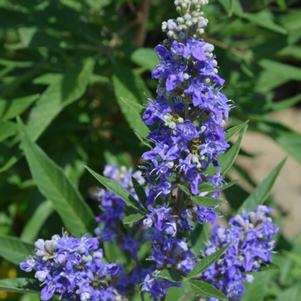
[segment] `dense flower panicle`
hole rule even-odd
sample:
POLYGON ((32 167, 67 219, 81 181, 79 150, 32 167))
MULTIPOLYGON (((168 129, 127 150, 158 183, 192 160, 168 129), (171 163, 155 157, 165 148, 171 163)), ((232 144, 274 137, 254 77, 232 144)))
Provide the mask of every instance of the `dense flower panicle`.
POLYGON ((223 79, 218 75, 217 62, 213 54, 214 46, 199 38, 208 22, 203 16, 201 9, 203 5, 207 4, 208 0, 175 0, 175 6, 182 16, 174 20, 169 20, 162 24, 163 31, 167 33, 168 39, 156 46, 155 50, 160 60, 160 64, 152 71, 152 78, 158 81, 156 99, 150 99, 148 107, 144 111, 142 118, 147 126, 151 127, 152 130, 148 138, 155 144, 152 149, 144 153, 142 157, 145 162, 145 170, 144 175, 149 189, 147 205, 150 212, 143 222, 144 226, 150 233, 152 252, 150 257, 156 265, 154 272, 146 276, 143 288, 157 298, 165 294, 168 287, 178 285, 156 277, 156 271, 170 267, 185 275, 191 271, 197 262, 196 256, 190 251, 182 233, 193 230, 195 224, 214 223, 217 218, 215 207, 206 207, 194 204, 187 199, 185 204, 178 204, 185 201, 179 192, 173 197, 179 183, 190 188, 191 194, 203 196, 209 193, 199 190, 201 183, 209 183, 217 189, 211 195, 216 199, 219 195, 218 187, 222 185, 223 178, 218 170, 215 175, 207 171, 210 164, 218 167, 217 159, 228 147, 225 135, 224 128, 230 109, 229 100, 220 91, 224 83, 223 79))
MULTIPOLYGON (((203 17, 202 6, 208 3, 208 0, 175 0, 176 8, 181 17, 163 22, 162 28, 169 38, 155 48, 161 63, 152 71, 152 77, 158 81, 157 98, 151 99, 142 117, 146 125, 152 128, 149 137, 153 144, 153 148, 143 154, 144 170, 133 172, 128 168, 106 165, 103 174, 119 183, 146 211, 144 218, 130 225, 125 225, 122 221, 126 214, 126 204, 119 196, 105 189, 99 189, 93 194, 99 201, 100 214, 95 218, 99 224, 95 231, 97 238, 84 237, 80 238, 54 235, 50 241, 39 239, 35 244, 34 254, 19 266, 26 272, 35 271, 35 277, 40 281, 43 288, 41 292, 42 301, 49 300, 55 293, 65 300, 84 301, 114 301, 131 300, 137 286, 157 300, 164 297, 170 287, 178 287, 182 284, 159 277, 162 270, 171 269, 184 276, 190 273, 199 261, 224 247, 229 246, 225 254, 199 277, 215 286, 232 300, 236 300, 243 294, 245 282, 253 280, 249 273, 258 271, 265 265, 271 262, 271 256, 274 246, 274 236, 278 230, 269 217, 272 210, 264 206, 259 206, 255 211, 234 217, 230 220, 228 229, 217 225, 213 227, 210 241, 202 253, 201 258, 191 250, 188 237, 197 224, 215 223, 217 218, 216 207, 202 205, 202 197, 217 199, 224 180, 217 158, 229 148, 224 129, 231 107, 230 102, 221 91, 225 81, 218 75, 217 62, 213 53, 215 47, 200 38, 209 20, 203 17), (123 250, 127 264, 107 263, 103 258, 102 245, 106 251, 110 243, 123 250), (147 200, 145 204, 137 197, 133 183, 133 178, 144 188, 147 200), (144 254, 143 245, 151 245, 150 253, 144 254)), ((208 301, 218 301, 210 297, 208 301)))
POLYGON ((199 185, 204 182, 210 182, 215 186, 221 185, 222 177, 217 181, 212 181, 213 177, 205 172, 210 164, 218 166, 217 159, 228 147, 225 136, 224 127, 228 117, 230 108, 229 101, 220 91, 224 81, 217 73, 217 63, 212 52, 214 47, 205 41, 188 38, 180 42, 168 40, 163 44, 158 45, 155 49, 160 59, 160 64, 152 71, 153 78, 158 80, 157 98, 151 100, 143 115, 143 119, 146 125, 155 127, 148 138, 154 143, 153 149, 144 153, 142 158, 147 162, 146 179, 150 186, 149 202, 151 205, 158 196, 170 194, 176 182, 186 182, 194 195, 199 194, 199 185))
MULTIPOLYGON (((204 252, 204 256, 208 256, 225 246, 230 245, 225 254, 220 260, 209 268, 202 276, 203 279, 210 282, 230 298, 236 298, 240 296, 244 293, 245 283, 252 281, 252 276, 247 274, 258 271, 265 265, 271 263, 272 257, 272 252, 275 244, 274 237, 278 231, 277 226, 273 224, 270 217, 271 209, 265 206, 261 205, 257 209, 250 213, 246 213, 242 215, 238 215, 231 219, 228 228, 224 228, 217 224, 213 229, 211 239, 204 252)), ((210 301, 217 301, 211 297, 210 301)))
POLYGON ((21 269, 27 272, 35 271, 35 276, 42 284, 41 298, 45 301, 50 299, 56 293, 66 300, 95 301, 108 301, 121 300, 121 298, 116 290, 111 284, 113 279, 117 280, 122 271, 122 267, 116 264, 111 264, 103 262, 103 253, 96 238, 90 238, 86 237, 78 238, 54 235, 51 240, 46 240, 39 239, 35 244, 34 254, 20 265, 21 269))

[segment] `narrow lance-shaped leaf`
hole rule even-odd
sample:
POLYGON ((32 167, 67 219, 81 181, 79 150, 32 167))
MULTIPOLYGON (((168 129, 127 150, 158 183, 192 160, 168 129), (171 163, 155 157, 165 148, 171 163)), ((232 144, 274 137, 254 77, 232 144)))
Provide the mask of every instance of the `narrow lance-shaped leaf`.
POLYGON ((131 224, 139 221, 144 218, 144 215, 143 215, 139 213, 135 213, 137 214, 132 214, 127 216, 122 220, 124 224, 131 224))
POLYGON ((80 98, 84 93, 89 83, 90 78, 93 72, 95 61, 91 58, 87 58, 80 64, 58 77, 54 77, 53 81, 39 99, 30 114, 27 127, 30 137, 35 141, 43 132, 60 112, 68 105, 80 98))
POLYGON ((234 143, 230 149, 224 154, 220 156, 219 161, 220 166, 222 167, 221 170, 222 174, 224 175, 230 170, 234 163, 239 153, 240 148, 243 136, 244 136, 247 130, 248 126, 249 125, 245 124, 244 127, 241 128, 238 140, 234 143))
POLYGON ((183 278, 176 270, 168 269, 169 270, 165 269, 166 270, 162 270, 157 276, 159 278, 163 278, 169 280, 169 281, 180 282, 184 279, 183 278))
POLYGON ((30 244, 22 241, 17 238, 6 236, 0 236, 0 256, 11 262, 15 264, 19 264, 21 262, 32 252, 33 248, 34 247, 30 244))
MULTIPOLYGON (((245 293, 242 297, 242 301, 254 301, 254 300, 258 301, 262 301, 265 299, 265 295, 269 286, 268 285, 271 279, 272 273, 271 271, 263 271, 265 272, 261 272, 254 274, 255 278, 253 282, 246 285, 246 289, 245 293)), ((290 299, 284 299, 281 301, 293 301, 290 299)))
POLYGON ((286 161, 286 157, 277 166, 257 187, 244 202, 240 209, 239 208, 239 212, 251 210, 255 208, 259 205, 264 203, 268 197, 271 190, 276 180, 286 161))
MULTIPOLYGON (((195 204, 204 206, 206 207, 217 206, 220 202, 219 200, 208 196, 201 197, 203 196, 193 196, 190 191, 186 186, 179 184, 178 185, 178 186, 195 204)), ((216 187, 214 187, 214 190, 216 190, 216 187)), ((211 187, 210 188, 211 190, 211 187)))
POLYGON ((1 279, 0 282, 0 291, 3 291, 17 293, 22 293, 35 292, 39 293, 40 291, 40 286, 37 280, 28 278, 16 278, 14 279, 1 279))
MULTIPOLYGON (((54 77, 51 83, 45 91, 40 97, 31 111, 28 119, 27 126, 28 134, 33 141, 37 140, 51 123, 68 105, 82 97, 88 85, 93 72, 95 61, 93 58, 86 58, 81 64, 77 64, 75 67, 63 74, 54 77)), ((10 159, 2 166, 0 168, 0 173, 7 171, 10 168, 21 158, 21 153, 12 154, 10 159)))
POLYGON ((82 235, 93 229, 94 219, 92 212, 76 188, 71 183, 64 173, 62 169, 58 166, 44 153, 42 149, 31 140, 23 124, 19 120, 19 126, 21 145, 30 168, 34 180, 40 191, 44 197, 51 201, 54 208, 58 213, 62 219, 68 231, 72 234, 76 236, 82 235))
POLYGON ((21 235, 21 239, 28 242, 33 242, 36 238, 41 228, 47 219, 51 214, 54 211, 52 203, 48 199, 40 204, 36 210, 33 215, 25 226, 21 235))
POLYGON ((17 98, 13 100, 4 100, 0 99, 0 120, 2 121, 6 121, 10 119, 12 119, 16 117, 22 113, 30 106, 31 106, 34 101, 36 101, 39 95, 35 93, 35 95, 26 96, 26 97, 17 98))
POLYGON ((147 201, 147 196, 144 190, 144 189, 133 176, 132 178, 132 182, 136 193, 139 199, 142 203, 145 203, 146 199, 147 201))
POLYGON ((0 125, 0 142, 1 142, 12 136, 14 136, 17 132, 17 127, 15 123, 8 121, 4 122, 1 122, 0 125))
POLYGON ((234 136, 235 134, 239 132, 248 125, 249 121, 246 121, 246 122, 236 125, 226 130, 226 139, 228 140, 234 136))
POLYGON ((210 284, 206 282, 198 280, 190 280, 189 282, 193 290, 199 295, 205 297, 210 297, 215 298, 219 300, 228 300, 228 298, 213 286, 210 284))
POLYGON ((133 52, 131 56, 131 60, 138 65, 148 70, 152 70, 154 68, 159 64, 159 60, 157 55, 156 54, 153 49, 149 48, 139 48, 133 52))
POLYGON ((190 242, 192 246, 192 250, 193 250, 195 254, 199 254, 201 249, 202 250, 205 246, 206 244, 209 239, 210 235, 210 230, 207 223, 202 225, 198 224, 194 229, 191 234, 190 237, 190 242))
POLYGON ((209 256, 207 256, 201 259, 200 261, 188 275, 188 278, 192 278, 199 275, 203 272, 219 259, 225 252, 228 248, 230 246, 225 246, 227 247, 222 248, 213 254, 209 256))
POLYGON ((86 168, 94 178, 96 178, 100 184, 101 184, 109 190, 114 193, 122 199, 128 206, 140 211, 138 207, 138 203, 125 188, 123 188, 120 184, 113 180, 109 178, 100 175, 88 167, 86 165, 86 168))
POLYGON ((148 128, 144 123, 141 118, 141 113, 143 109, 143 104, 147 96, 141 93, 141 89, 144 89, 144 85, 138 77, 125 67, 121 70, 123 70, 125 74, 121 73, 116 70, 113 79, 113 84, 116 97, 120 108, 124 116, 133 130, 137 136, 143 143, 148 144, 145 139, 146 139, 150 132, 148 128))

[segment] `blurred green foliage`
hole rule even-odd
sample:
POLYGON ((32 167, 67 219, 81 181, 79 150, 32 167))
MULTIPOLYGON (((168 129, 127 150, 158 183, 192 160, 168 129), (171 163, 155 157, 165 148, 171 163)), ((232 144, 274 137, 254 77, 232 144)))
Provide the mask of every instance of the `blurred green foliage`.
MULTIPOLYGON (((96 209, 97 205, 88 195, 95 183, 84 169, 85 164, 100 172, 105 163, 133 166, 139 162, 139 156, 146 147, 143 138, 148 130, 138 119, 139 115, 148 98, 154 95, 156 83, 150 79, 150 70, 158 63, 152 48, 164 38, 160 30, 162 21, 174 16, 173 1, 152 0, 0 0, 0 207, 0 234, 20 237, 27 242, 33 242, 38 236, 45 237, 61 231, 63 224, 57 210, 38 190, 40 183, 32 180, 31 174, 20 147, 20 140, 16 118, 23 120, 27 134, 31 140, 36 141, 52 160, 62 167, 68 181, 79 189, 91 208, 96 209)), ((296 106, 301 100, 300 82, 301 78, 301 6, 298 0, 253 0, 212 0, 205 13, 210 21, 205 39, 215 45, 221 73, 227 82, 225 92, 235 103, 231 121, 232 126, 249 119, 249 130, 258 132, 271 138, 296 160, 296 164, 301 163, 301 135, 273 118, 270 114, 296 106)), ((243 301, 260 300, 299 301, 300 292, 301 258, 300 242, 288 240, 280 234, 276 262, 281 268, 265 272, 257 277, 255 285, 250 288, 243 301), (256 290, 260 295, 254 296, 256 290)), ((225 196, 232 206, 233 211, 239 208, 242 202, 250 193, 237 184, 225 191, 225 196)), ((15 277, 16 269, 3 259, 0 270, 0 278, 15 277)), ((254 182, 240 166, 234 165, 235 169, 254 187, 254 182)), ((19 297, 1 292, 0 299, 14 300, 19 297)), ((47 187, 56 186, 55 179, 49 177, 47 187)), ((21 300, 36 300, 33 295, 24 295, 21 300)), ((239 155, 254 156, 242 150, 239 155)), ((283 220, 284 216, 279 216, 279 224, 283 220)))

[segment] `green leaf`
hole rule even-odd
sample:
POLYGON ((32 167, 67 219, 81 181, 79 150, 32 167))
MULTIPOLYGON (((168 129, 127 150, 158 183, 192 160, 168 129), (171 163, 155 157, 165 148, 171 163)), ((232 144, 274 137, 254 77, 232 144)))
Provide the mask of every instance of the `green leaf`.
POLYGON ((159 60, 158 57, 152 48, 139 48, 133 52, 131 56, 131 60, 136 64, 146 69, 151 71, 152 70, 159 64, 159 60))
POLYGON ((273 111, 279 111, 287 109, 301 102, 301 93, 294 96, 277 102, 278 103, 273 103, 272 108, 273 111))
POLYGON ((139 221, 144 218, 144 215, 143 215, 139 213, 135 214, 132 214, 127 216, 122 220, 124 224, 131 224, 139 221))
POLYGON ((208 197, 192 196, 191 199, 195 204, 200 205, 206 207, 216 206, 220 204, 220 201, 217 199, 210 197, 208 197))
POLYGON ((282 34, 286 34, 287 32, 283 27, 275 23, 273 19, 273 15, 267 10, 263 10, 259 12, 251 14, 252 13, 245 13, 240 16, 245 19, 246 19, 252 23, 253 23, 269 30, 282 34))
POLYGON ((300 299, 300 292, 301 292, 299 284, 294 286, 289 288, 281 291, 277 297, 276 301, 299 301, 300 299))
POLYGON ((220 3, 224 8, 230 17, 234 12, 236 15, 240 15, 243 14, 243 9, 239 1, 240 0, 219 0, 220 3))
POLYGON ((147 144, 146 139, 150 132, 149 128, 145 125, 141 118, 141 113, 143 109, 142 104, 145 102, 146 96, 141 93, 142 87, 141 80, 130 70, 125 67, 122 67, 123 73, 119 72, 115 72, 112 79, 113 81, 114 91, 120 108, 124 116, 128 122, 130 126, 140 140, 142 142, 147 144))
POLYGON ((0 120, 5 121, 12 119, 18 116, 22 113, 36 101, 39 95, 35 93, 35 95, 26 96, 26 97, 17 98, 13 100, 4 100, 0 99, 0 120))
POLYGON ((65 107, 82 97, 86 90, 93 72, 95 62, 93 58, 88 58, 82 61, 75 67, 60 76, 54 76, 52 82, 37 102, 30 114, 27 124, 27 129, 30 136, 33 141, 36 141, 57 115, 63 111, 65 107))
MULTIPOLYGON (((74 68, 69 70, 64 74, 57 76, 57 74, 53 77, 52 82, 38 100, 36 104, 31 111, 27 123, 27 129, 30 136, 33 141, 37 140, 50 124, 67 106, 82 97, 89 83, 94 67, 95 62, 93 58, 88 58, 74 68)), ((4 172, 13 166, 20 159, 21 155, 18 154, 11 157, 5 165, 0 167, 0 173, 4 172)))
POLYGON ((109 178, 100 175, 88 167, 86 165, 86 168, 93 177, 106 188, 121 198, 128 206, 133 208, 139 211, 141 211, 138 207, 138 203, 127 190, 120 185, 120 184, 113 180, 109 178))
POLYGON ((192 278, 197 276, 199 275, 206 270, 222 256, 228 248, 230 246, 225 246, 227 247, 222 248, 213 254, 209 256, 207 256, 201 259, 200 261, 194 268, 187 276, 188 278, 192 278))
POLYGON ((210 235, 210 230, 207 223, 202 225, 198 224, 196 226, 191 233, 190 238, 190 242, 193 250, 195 254, 199 254, 201 250, 205 247, 206 244, 209 239, 210 235))
MULTIPOLYGON (((205 196, 204 197, 198 196, 193 196, 190 191, 186 186, 179 184, 178 185, 178 186, 195 204, 200 205, 207 207, 215 206, 219 204, 220 202, 220 201, 214 198, 205 196)), ((210 185, 209 189, 211 189, 213 187, 210 185)), ((217 189, 215 186, 213 191, 217 189)))
POLYGON ((14 279, 1 279, 0 282, 0 291, 3 291, 17 293, 40 292, 40 285, 38 281, 34 279, 24 278, 16 278, 14 279))
POLYGON ((284 133, 280 135, 276 138, 275 139, 278 144, 297 160, 301 163, 301 151, 300 153, 301 145, 301 134, 292 132, 290 133, 284 133))
POLYGON ((246 124, 240 129, 239 134, 240 132, 238 140, 235 142, 227 152, 219 157, 219 163, 222 168, 221 169, 222 174, 225 175, 230 170, 234 163, 239 153, 242 140, 242 139, 245 134, 249 125, 246 124))
POLYGON ((46 200, 38 206, 38 207, 31 218, 30 219, 25 226, 21 235, 21 239, 28 242, 32 242, 36 239, 39 232, 41 228, 44 224, 47 219, 51 214, 54 210, 51 202, 47 200, 46 200))
POLYGON ((226 130, 226 138, 228 142, 236 133, 237 133, 241 132, 246 126, 247 124, 248 126, 249 121, 246 121, 246 122, 239 124, 230 128, 226 130))
POLYGON ((198 280, 190 280, 189 282, 193 290, 199 295, 205 297, 210 297, 215 298, 221 300, 228 300, 228 298, 218 290, 210 284, 206 282, 198 280))
POLYGON ((273 186, 276 180, 286 161, 286 157, 277 166, 257 187, 244 202, 242 206, 240 207, 239 212, 252 210, 258 206, 259 205, 264 203, 268 197, 273 186))
POLYGON ((162 270, 157 276, 158 278, 162 278, 166 279, 170 281, 179 282, 181 282, 183 278, 177 271, 170 269, 164 269, 166 270, 162 270))
POLYGON ((301 163, 301 154, 300 150, 301 144, 301 134, 295 131, 283 124, 269 117, 265 117, 260 120, 257 125, 259 131, 264 133, 275 140, 281 147, 294 157, 297 161, 301 163))
POLYGON ((147 199, 147 196, 143 188, 137 181, 133 176, 132 178, 132 182, 136 193, 139 199, 142 203, 145 203, 147 199))
POLYGON ((79 236, 84 234, 93 229, 94 219, 92 212, 76 188, 71 183, 64 173, 62 169, 55 164, 43 151, 42 149, 31 140, 24 125, 19 121, 19 129, 21 142, 21 146, 23 150, 31 171, 34 180, 37 186, 44 197, 52 202, 53 207, 58 213, 62 219, 67 229, 72 235, 79 236))
POLYGON ((4 122, 0 123, 0 142, 1 142, 12 136, 14 136, 17 132, 17 127, 15 123, 7 121, 8 122, 4 122))
POLYGON ((287 8, 286 4, 286 0, 277 0, 277 3, 280 8, 284 10, 287 8))
POLYGON ((301 72, 300 68, 270 60, 260 60, 259 65, 263 68, 263 72, 261 72, 256 86, 256 90, 262 93, 269 91, 289 81, 293 80, 300 81, 301 79, 301 72))
POLYGON ((16 238, 7 236, 0 236, 0 256, 13 263, 18 265, 21 262, 26 259, 27 256, 32 252, 33 248, 33 246, 16 238))
POLYGON ((255 301, 253 300, 259 301, 263 301, 265 297, 265 293, 267 292, 268 285, 271 278, 271 271, 266 271, 264 272, 259 272, 254 275, 255 278, 253 282, 246 285, 246 291, 242 298, 242 301, 255 301))
POLYGON ((127 263, 127 259, 124 253, 121 249, 119 245, 113 242, 114 243, 108 242, 104 242, 103 245, 105 257, 108 262, 116 262, 125 264, 127 263))

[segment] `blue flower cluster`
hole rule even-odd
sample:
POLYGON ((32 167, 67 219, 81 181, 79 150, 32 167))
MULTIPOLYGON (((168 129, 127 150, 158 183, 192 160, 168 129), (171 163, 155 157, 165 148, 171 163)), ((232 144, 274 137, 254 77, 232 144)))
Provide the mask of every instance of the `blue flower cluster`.
POLYGON ((51 240, 45 240, 39 239, 35 244, 34 256, 29 258, 19 266, 26 272, 35 271, 35 276, 42 284, 43 288, 41 292, 41 297, 43 301, 51 299, 54 294, 58 294, 62 298, 66 300, 95 301, 103 300, 104 301, 113 301, 117 299, 119 295, 116 289, 112 285, 113 281, 117 280, 122 271, 122 267, 116 264, 105 263, 103 259, 103 253, 96 238, 90 238, 86 237, 78 238, 54 235, 51 240))
POLYGON ((145 124, 152 128, 149 137, 153 144, 153 148, 142 155, 144 171, 133 172, 125 167, 105 166, 104 175, 114 180, 124 187, 137 202, 143 202, 137 197, 132 181, 133 177, 144 188, 147 199, 142 207, 146 210, 144 218, 131 225, 123 225, 122 220, 126 215, 126 204, 121 198, 112 192, 102 189, 97 190, 94 195, 99 201, 101 213, 96 218, 99 225, 95 231, 97 238, 81 237, 55 236, 49 241, 40 240, 36 242, 34 255, 21 265, 21 269, 28 272, 34 270, 36 278, 42 283, 42 300, 48 300, 56 293, 66 300, 87 301, 108 301, 130 299, 138 285, 143 291, 150 293, 155 300, 165 297, 168 288, 182 284, 159 277, 162 270, 171 268, 184 277, 191 272, 199 261, 226 246, 230 245, 223 257, 202 274, 200 278, 211 283, 234 300, 243 293, 245 282, 252 280, 248 273, 256 271, 271 261, 271 254, 274 246, 273 237, 278 231, 269 216, 271 210, 264 206, 260 206, 253 212, 232 218, 228 229, 217 225, 213 228, 211 240, 203 252, 202 258, 191 251, 188 238, 197 224, 214 223, 218 217, 214 206, 206 206, 202 202, 202 197, 218 198, 224 179, 219 170, 218 157, 229 148, 224 129, 231 107, 230 102, 221 91, 225 81, 218 75, 217 62, 213 53, 214 47, 200 38, 208 22, 203 16, 201 9, 209 0, 175 0, 176 9, 182 15, 175 20, 169 20, 161 26, 169 38, 155 48, 161 63, 153 70, 152 77, 158 81, 157 98, 151 99, 142 116, 145 124), (114 244, 124 251, 127 261, 123 266, 117 263, 108 263, 104 260, 101 246, 105 247, 109 244, 114 244), (146 255, 142 247, 147 244, 152 247, 146 255), (212 193, 202 187, 209 187, 212 193))
POLYGON ((218 157, 227 150, 228 146, 225 135, 224 127, 229 115, 230 107, 229 100, 220 91, 225 81, 218 75, 217 62, 213 54, 214 46, 198 38, 207 24, 207 20, 202 15, 201 6, 208 1, 175 1, 177 9, 183 16, 176 19, 163 23, 162 30, 167 32, 169 38, 155 48, 161 62, 152 72, 152 78, 158 80, 157 97, 150 100, 148 106, 142 115, 143 120, 152 130, 148 138, 154 143, 153 148, 143 154, 145 170, 144 175, 149 188, 147 205, 150 212, 143 222, 150 234, 152 253, 150 257, 156 265, 154 271, 146 276, 144 289, 149 292, 155 297, 159 297, 166 293, 167 288, 172 285, 157 277, 158 270, 170 267, 185 275, 191 271, 197 262, 197 258, 189 248, 187 242, 183 237, 183 232, 192 231, 197 223, 202 224, 206 222, 214 223, 217 217, 214 207, 207 207, 195 204, 179 189, 178 184, 186 186, 193 195, 205 196, 208 192, 200 192, 200 184, 205 183, 215 186, 214 199, 220 195, 218 187, 222 185, 223 179, 218 169, 218 157), (216 166, 218 171, 214 174, 207 172, 210 165, 216 166))
MULTIPOLYGON (((272 252, 275 244, 274 237, 279 230, 272 222, 270 217, 271 209, 265 206, 261 205, 257 209, 250 213, 236 216, 230 220, 228 229, 217 225, 213 228, 210 242, 204 251, 204 256, 208 256, 217 251, 221 248, 230 245, 223 257, 208 269, 202 276, 203 279, 210 282, 226 295, 234 300, 243 294, 245 289, 245 282, 252 282, 253 276, 247 273, 252 273, 258 271, 267 264, 271 263, 272 257, 272 252)), ((210 301, 218 301, 211 297, 210 301)))
POLYGON ((148 163, 145 175, 150 187, 149 203, 152 204, 157 197, 169 195, 177 183, 187 183, 194 195, 200 194, 199 187, 202 182, 209 182, 217 188, 223 180, 219 173, 215 176, 205 174, 210 164, 218 166, 217 159, 228 147, 225 136, 224 127, 230 111, 229 100, 220 91, 224 81, 217 73, 217 63, 212 52, 215 47, 205 42, 190 38, 182 42, 169 40, 163 45, 157 45, 156 50, 161 62, 153 72, 153 78, 159 80, 156 99, 151 100, 143 115, 144 122, 149 126, 155 126, 148 138, 154 143, 153 149, 144 153, 142 158, 148 163))

